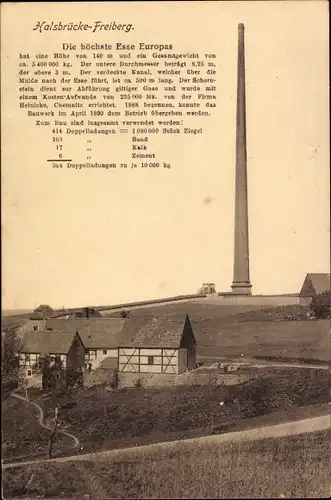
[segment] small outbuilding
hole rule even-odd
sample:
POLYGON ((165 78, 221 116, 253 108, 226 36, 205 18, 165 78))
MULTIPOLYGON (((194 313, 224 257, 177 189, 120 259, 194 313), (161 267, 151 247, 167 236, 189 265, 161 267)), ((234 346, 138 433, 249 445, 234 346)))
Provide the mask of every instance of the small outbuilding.
POLYGON ((299 295, 300 305, 308 305, 313 297, 319 294, 330 290, 330 273, 308 273, 306 276, 299 295))
POLYGON ((190 320, 187 314, 182 317, 165 316, 144 318, 133 318, 126 321, 123 334, 125 338, 124 343, 119 348, 119 372, 154 374, 179 374, 196 368, 196 341, 190 320), (131 330, 129 336, 127 329, 131 330))

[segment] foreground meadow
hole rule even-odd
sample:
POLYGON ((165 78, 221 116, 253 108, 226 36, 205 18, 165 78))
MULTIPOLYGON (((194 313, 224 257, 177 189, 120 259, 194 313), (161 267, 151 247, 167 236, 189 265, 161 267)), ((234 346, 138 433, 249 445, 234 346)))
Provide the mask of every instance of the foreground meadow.
POLYGON ((325 498, 330 496, 330 456, 331 430, 278 439, 267 439, 262 441, 227 443, 222 444, 201 442, 197 445, 182 443, 174 450, 158 448, 142 454, 137 451, 124 451, 112 458, 101 459, 95 454, 89 462, 48 463, 5 470, 3 476, 3 490, 5 498, 41 498, 81 498, 85 493, 90 499, 192 498, 325 498))

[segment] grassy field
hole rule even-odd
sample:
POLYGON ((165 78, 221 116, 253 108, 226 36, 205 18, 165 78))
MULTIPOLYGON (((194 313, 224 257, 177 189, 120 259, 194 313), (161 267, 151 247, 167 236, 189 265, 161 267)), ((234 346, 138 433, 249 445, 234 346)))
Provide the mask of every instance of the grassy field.
MULTIPOLYGON (((330 361, 330 320, 308 320, 306 314, 309 308, 296 305, 262 308, 258 305, 221 305, 211 304, 203 301, 169 304, 161 306, 154 306, 129 312, 131 317, 159 315, 166 315, 189 314, 194 330, 198 346, 197 353, 199 357, 214 356, 228 358, 241 356, 280 359, 286 359, 296 361, 330 361), (294 320, 284 320, 290 315, 294 320)), ((2 318, 3 327, 17 327, 25 321, 23 316, 8 316, 2 318)), ((118 316, 120 312, 109 314, 109 316, 118 316)))
POLYGON ((215 443, 208 443, 197 445, 183 443, 174 450, 153 450, 143 455, 135 452, 124 452, 114 458, 101 460, 97 458, 88 462, 76 462, 44 464, 6 470, 3 474, 3 491, 5 498, 35 498, 39 497, 56 498, 82 498, 84 494, 89 494, 91 499, 193 498, 327 498, 330 494, 330 465, 329 460, 331 440, 331 431, 324 431, 319 433, 276 439, 269 439, 255 442, 225 443, 219 446, 215 443))
POLYGON ((242 355, 246 357, 264 357, 283 358, 295 361, 307 360, 312 361, 330 361, 330 320, 308 320, 306 315, 308 308, 296 305, 262 309, 258 306, 228 305, 217 305, 200 302, 187 303, 170 304, 160 307, 153 307, 130 312, 131 317, 147 316, 155 314, 174 315, 188 313, 192 323, 198 346, 197 353, 199 357, 211 356, 228 357, 237 357, 242 355), (289 314, 296 320, 284 320, 289 314))
POLYGON ((206 326, 203 334, 197 335, 198 341, 198 348, 197 352, 199 356, 209 356, 217 352, 220 356, 235 357, 243 355, 247 357, 284 358, 295 361, 307 360, 313 361, 330 361, 330 322, 326 320, 316 320, 312 321, 281 321, 277 322, 261 321, 241 322, 223 325, 216 329, 212 325, 206 326))
POLYGON ((217 386, 210 384, 206 386, 178 386, 155 388, 124 388, 109 392, 106 387, 96 386, 59 394, 55 400, 46 399, 39 403, 44 405, 45 415, 51 411, 54 404, 58 404, 60 408, 60 418, 70 426, 70 432, 77 436, 84 447, 84 451, 120 448, 176 439, 207 435, 211 432, 225 432, 235 423, 254 417, 305 406, 323 404, 329 401, 330 376, 327 370, 285 369, 260 369, 258 377, 238 386, 217 386), (225 403, 220 407, 220 401, 225 403))
MULTIPOLYGON (((262 310, 260 305, 247 305, 237 304, 239 305, 209 303, 203 300, 202 301, 175 303, 171 303, 158 306, 152 306, 130 311, 130 316, 142 316, 165 315, 189 314, 190 318, 198 322, 202 319, 207 318, 213 318, 218 321, 220 320, 225 321, 229 320, 234 316, 245 314, 248 318, 253 317, 254 313, 259 314, 262 310)), ((122 311, 117 311, 115 312, 110 312, 105 316, 120 316, 122 311)), ((278 309, 277 307, 272 310, 278 309)), ((288 306, 291 308, 294 306, 288 306)))
MULTIPOLYGON (((49 433, 46 429, 42 428, 38 422, 39 413, 37 408, 33 407, 28 403, 11 397, 2 403, 2 455, 4 459, 13 457, 28 456, 36 454, 46 454, 48 445, 49 433)), ((54 453, 60 450, 71 446, 72 442, 70 439, 59 435, 56 440, 54 447, 54 453)))

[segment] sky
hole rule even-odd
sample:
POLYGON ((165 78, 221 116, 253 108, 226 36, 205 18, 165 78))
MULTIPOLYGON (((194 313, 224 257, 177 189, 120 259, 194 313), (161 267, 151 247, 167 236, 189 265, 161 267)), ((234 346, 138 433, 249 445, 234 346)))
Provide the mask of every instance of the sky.
MULTIPOLYGON (((58 307, 101 305, 195 293, 203 282, 215 282, 217 291, 230 291, 233 269, 237 24, 245 23, 250 271, 253 294, 299 293, 306 272, 329 272, 329 146, 328 3, 320 1, 280 2, 201 2, 102 4, 56 3, 4 4, 2 20, 2 241, 2 295, 3 309, 32 308, 43 302, 58 307), (217 54, 217 106, 210 118, 195 122, 205 130, 200 136, 160 136, 154 140, 159 157, 173 165, 168 171, 54 171, 46 161, 54 147, 47 129, 38 130, 19 108, 17 88, 18 53, 58 52, 63 41, 74 42, 172 43, 176 51, 217 54), (80 34, 38 33, 31 29, 38 20, 60 19, 64 21, 98 20, 134 23, 134 31, 127 33, 80 34)), ((97 160, 120 159, 126 146, 110 136, 93 142, 93 150, 97 160)), ((79 155, 85 145, 81 138, 68 141, 70 152, 79 155)))

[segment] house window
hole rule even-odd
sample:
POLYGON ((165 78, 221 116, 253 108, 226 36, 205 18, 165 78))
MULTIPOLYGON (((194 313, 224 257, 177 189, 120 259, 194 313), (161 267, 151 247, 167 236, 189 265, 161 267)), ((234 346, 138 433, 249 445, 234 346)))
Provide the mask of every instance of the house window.
POLYGON ((38 329, 38 325, 36 325, 33 327, 34 331, 37 331, 38 329))
POLYGON ((107 355, 107 350, 104 349, 103 351, 103 355, 107 355))
POLYGON ((39 362, 39 356, 41 356, 37 353, 38 354, 31 354, 30 357, 30 366, 33 368, 38 368, 39 362))
POLYGON ((85 357, 85 361, 89 362, 90 361, 95 361, 97 358, 97 350, 90 350, 90 349, 86 352, 85 357))
POLYGON ((28 377, 32 376, 32 371, 30 370, 27 371, 27 376, 30 376, 28 377))
POLYGON ((153 365, 154 363, 154 357, 152 356, 148 356, 148 365, 153 365))

